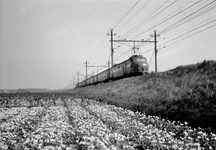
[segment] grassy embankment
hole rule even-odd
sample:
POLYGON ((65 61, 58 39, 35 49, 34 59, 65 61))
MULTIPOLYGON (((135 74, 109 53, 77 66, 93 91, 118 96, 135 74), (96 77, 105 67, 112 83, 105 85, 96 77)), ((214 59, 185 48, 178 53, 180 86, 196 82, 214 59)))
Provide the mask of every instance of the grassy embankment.
POLYGON ((148 115, 155 115, 160 116, 164 118, 168 118, 169 120, 186 121, 193 127, 201 127, 210 129, 216 133, 216 61, 206 61, 194 65, 180 66, 171 70, 165 72, 161 72, 157 74, 152 73, 148 75, 146 75, 135 77, 127 78, 107 83, 103 83, 92 86, 81 88, 75 89, 71 91, 76 97, 80 97, 91 98, 95 99, 119 106, 125 108, 146 113, 148 115))

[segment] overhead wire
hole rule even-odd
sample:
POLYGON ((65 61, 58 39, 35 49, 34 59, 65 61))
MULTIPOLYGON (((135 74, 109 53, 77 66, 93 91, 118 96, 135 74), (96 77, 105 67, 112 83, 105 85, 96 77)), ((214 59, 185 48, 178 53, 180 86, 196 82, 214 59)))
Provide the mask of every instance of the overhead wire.
MULTIPOLYGON (((150 19, 154 18, 152 17, 154 13, 155 13, 166 4, 169 0, 168 0, 164 3, 162 4, 164 5, 162 5, 155 11, 150 15, 149 16, 149 17, 141 22, 142 23, 144 23, 144 21, 149 21, 146 19, 150 19)), ((175 1, 163 9, 155 15, 154 16, 158 15, 159 14, 163 11, 165 10, 177 1, 178 0, 175 1)), ((138 11, 137 12, 137 13, 136 12, 134 16, 133 14, 133 17, 130 18, 129 21, 124 24, 118 31, 130 21, 142 8, 146 5, 149 1, 147 3, 146 2, 144 6, 143 4, 143 7, 138 11)))
MULTIPOLYGON (((150 22, 153 18, 154 17, 155 17, 160 14, 174 4, 179 0, 176 0, 174 1, 167 6, 163 9, 157 13, 157 14, 152 17, 150 21, 149 19, 150 22)), ((156 27, 156 25, 153 26, 147 29, 141 33, 137 35, 136 35, 131 39, 134 39, 147 32, 156 27)), ((134 32, 138 30, 143 27, 143 26, 147 24, 146 22, 145 24, 143 24, 138 28, 134 31, 134 32)), ((158 25, 161 23, 156 24, 158 25)))
POLYGON ((105 54, 104 52, 104 54, 100 60, 100 62, 105 59, 109 60, 108 59, 109 59, 109 56, 110 55, 106 55, 111 51, 109 50, 107 50, 105 54), (108 58, 107 57, 107 56, 108 56, 108 58), (106 56, 106 57, 105 57, 105 56, 106 56))
MULTIPOLYGON (((100 49, 101 51, 106 47, 109 42, 108 40, 105 45, 104 43, 104 46, 100 49)), ((101 59, 101 57, 97 59, 92 60, 94 61, 92 62, 95 62, 100 59, 101 59)), ((98 55, 100 53, 95 54, 98 55)))
POLYGON ((115 61, 120 59, 124 57, 126 57, 124 56, 132 50, 130 49, 124 53, 113 60, 115 61))
MULTIPOLYGON (((201 8, 200 8, 194 12, 192 13, 191 13, 182 19, 181 19, 168 27, 160 32, 159 34, 161 34, 165 32, 165 30, 169 31, 169 29, 173 29, 171 27, 175 28, 172 26, 177 25, 174 27, 177 27, 183 24, 196 17, 210 10, 216 6, 212 5, 210 5, 216 1, 213 1, 209 3, 201 8), (202 10, 205 12, 198 12, 204 8, 206 8, 208 6, 212 8, 206 10, 202 10)), ((167 18, 164 19, 166 20, 163 20, 158 23, 152 27, 149 28, 138 35, 134 37, 138 37, 154 28, 155 27, 162 24, 163 23, 167 21, 177 15, 188 9, 202 1, 203 0, 201 0, 197 2, 192 5, 191 5, 178 13, 175 14, 167 18)))
POLYGON ((150 59, 148 65, 150 66, 153 56, 153 54, 156 52, 153 51, 150 59))
MULTIPOLYGON (((105 41, 107 37, 106 35, 105 37, 98 47, 88 59, 89 62, 91 59, 100 48, 103 44, 105 41)), ((84 66, 86 65, 82 64, 82 65, 79 70, 78 68, 78 70, 80 73, 83 69, 84 71, 84 66)), ((107 42, 101 50, 105 48, 104 47, 109 43, 107 42)), ((97 54, 98 54, 98 53, 97 52, 97 54)))
MULTIPOLYGON (((153 49, 151 49, 149 50, 145 52, 147 52, 151 50, 153 49)), ((214 8, 214 7, 215 6, 211 7, 214 8)), ((188 6, 187 8, 189 8, 188 6)), ((141 44, 140 46, 142 46, 141 44)), ((200 1, 199 0, 199 2, 200 2, 200 1)), ((195 4, 194 3, 194 5, 195 5, 195 4)), ((184 10, 185 10, 185 9, 184 8, 184 10)), ((207 20, 206 19, 206 21, 207 21, 207 20)), ((187 30, 188 30, 188 29, 187 28, 187 30)))
MULTIPOLYGON (((191 9, 191 7, 195 6, 195 5, 200 3, 201 2, 203 1, 201 0, 200 0, 196 2, 192 5, 190 5, 182 10, 178 12, 173 14, 173 13, 162 20, 155 25, 151 28, 150 27, 147 31, 160 25, 168 21, 174 17, 178 18, 180 17, 175 17, 178 15, 184 12, 189 9, 191 9)), ((179 9, 183 8, 184 6, 189 5, 187 4, 192 2, 190 1, 184 5, 180 8, 179 9)))
MULTIPOLYGON (((88 61, 92 58, 93 55, 94 57, 94 55, 100 48, 106 39, 106 36, 101 43, 91 56, 89 58, 88 61)), ((82 64, 82 65, 78 71, 81 73, 82 70, 84 70, 85 64, 82 64)), ((102 51, 105 47, 109 42, 108 42, 104 45, 105 46, 101 48, 102 51)), ((102 58, 101 56, 100 58, 102 58)), ((106 52, 107 54, 107 51, 106 52)), ((104 58, 104 55, 103 56, 104 58)))
MULTIPOLYGON (((180 31, 176 33, 175 32, 175 36, 176 36, 185 32, 186 34, 186 32, 190 32, 190 29, 194 30, 195 27, 204 23, 205 23, 213 18, 215 18, 216 16, 212 16, 214 17, 211 17, 202 22, 201 22, 194 26, 188 28, 180 31)), ((173 37, 173 35, 166 37, 166 39, 173 37)))
POLYGON ((134 47, 130 45, 122 42, 119 42, 119 44, 124 45, 131 47, 134 47))
POLYGON ((140 12, 149 2, 151 0, 148 0, 135 14, 125 23, 115 32, 118 32, 126 25, 140 12))
MULTIPOLYGON (((193 29, 190 28, 192 27, 188 28, 192 30, 187 31, 189 30, 187 28, 184 33, 180 32, 183 34, 177 36, 166 42, 162 43, 157 47, 161 47, 165 45, 167 47, 181 41, 186 39, 197 34, 202 32, 215 26, 216 26, 216 18, 215 19, 210 21, 206 23, 203 22, 207 22, 206 21, 211 19, 215 17, 216 17, 216 16, 216 15, 206 20, 199 24, 203 24, 195 28, 191 28, 193 29), (213 25, 209 26, 203 29, 199 30, 201 28, 208 25, 211 24, 213 25), (192 32, 195 32, 191 34, 188 34, 192 32), (167 43, 171 43, 169 44, 167 46, 167 43), (212 24, 213 23, 215 22, 215 24, 212 24), (197 31, 198 30, 200 31, 197 31), (185 36, 186 35, 188 36, 185 36), (173 41, 175 42, 172 42, 173 41)), ((145 53, 150 51, 155 49, 153 48, 146 50, 145 53)))
POLYGON ((120 20, 112 29, 113 29, 126 17, 134 7, 138 4, 140 0, 138 0, 130 9, 120 20))
POLYGON ((93 57, 91 56, 95 56, 94 55, 99 49, 106 39, 107 37, 106 35, 105 37, 101 43, 98 47, 89 58, 88 61, 93 57))
MULTIPOLYGON (((158 11, 157 15, 165 10, 176 2, 177 0, 173 2, 159 12, 158 11)), ((159 8, 150 15, 149 15, 147 19, 151 17, 156 11, 157 13, 157 10, 158 10, 164 6, 168 1, 164 2, 166 3, 162 3, 164 4, 159 7, 159 8)), ((137 47, 142 47, 144 45, 149 44, 151 43, 141 43, 136 46, 137 47)), ((142 21, 139 25, 145 21, 146 21, 146 19, 142 21)), ((143 53, 149 52, 147 51, 143 53)), ((136 28, 138 26, 137 24, 136 28)))
MULTIPOLYGON (((160 34, 169 32, 170 30, 176 28, 192 19, 205 13, 214 8, 215 8, 215 5, 211 5, 216 1, 214 0, 213 1, 204 6, 200 8, 199 8, 188 15, 184 17, 170 25, 168 27, 161 30, 160 34)), ((215 23, 216 19, 213 20, 208 22, 199 26, 191 30, 187 29, 187 32, 179 35, 166 42, 159 45, 159 47, 163 45, 167 44, 169 44, 165 46, 168 46, 172 45, 178 42, 188 38, 197 34, 213 27, 216 26, 216 24, 211 24, 214 23, 215 23), (209 25, 211 26, 206 26, 209 25), (205 27, 207 28, 202 28, 205 27)), ((200 3, 203 0, 199 0, 201 1, 196 2, 180 11, 178 13, 172 14, 162 20, 147 30, 144 31, 149 31, 149 30, 158 26, 161 25, 161 24, 169 21, 174 17, 184 12, 188 9, 200 3)), ((113 28, 113 29, 117 27, 116 26, 120 24, 120 23, 130 12, 138 3, 140 0, 133 5, 133 6, 125 15, 113 28)), ((104 42, 106 38, 105 36, 105 38, 99 46, 90 57, 88 60, 90 60, 95 54, 97 52, 104 42)), ((118 31, 122 29, 127 23, 133 19, 133 18, 144 6, 141 9, 135 13, 124 25, 120 27, 118 31)), ((141 23, 142 26, 140 28, 140 24, 132 29, 133 30, 128 30, 131 32, 133 31, 139 27, 139 29, 144 26, 143 25, 145 20, 144 19, 141 23)), ((129 50, 118 57, 113 60, 116 60, 125 57, 125 56, 131 49, 129 50)), ((177 1, 178 0, 175 1, 160 11, 165 10, 172 4, 177 1)), ((142 46, 146 44, 147 43, 141 43, 137 46, 142 46)), ((150 51, 154 49, 150 49, 144 52, 145 53, 150 51)), ((106 51, 103 56, 104 56, 110 51, 106 51)), ((188 4, 189 2, 187 3, 180 8, 182 8, 188 4)), ((149 63, 151 63, 151 60, 153 56, 153 53, 152 55, 149 63)), ((136 37, 138 37, 145 33, 141 32, 143 33, 136 37)), ((105 59, 105 57, 101 57, 100 60, 102 60, 101 58, 105 59)), ((122 44, 125 45, 130 46, 127 44, 122 44)), ((159 14, 161 13, 157 13, 157 15, 159 14)), ((128 36, 130 35, 125 34, 128 36)), ((147 1, 149 2, 151 0, 147 1)), ((151 16, 150 14, 149 18, 151 16)), ((206 21, 210 19, 205 20, 206 21)), ((129 34, 131 35, 133 33, 129 34)), ((81 67, 82 68, 84 65, 81 67)))
MULTIPOLYGON (((138 0, 132 7, 123 17, 113 28, 113 29, 126 17, 130 12, 138 3, 140 0, 138 0)), ((89 58, 88 61, 92 58, 99 49, 106 39, 106 36, 99 46, 93 53, 89 58)), ((82 65, 82 66, 79 70, 81 70, 82 69, 84 65, 82 65)), ((107 54, 107 50, 106 52, 103 56, 106 54, 107 54)), ((103 49, 105 47, 104 45, 103 49)), ((132 18, 131 17, 131 19, 132 19, 132 18)), ((106 43, 106 45, 107 45, 107 44, 106 43)), ((108 59, 109 59, 109 58, 108 57, 108 59)), ((79 72, 80 72, 81 71, 79 71, 79 72)))
MULTIPOLYGON (((195 14, 194 13, 198 12, 204 8, 205 8, 213 3, 212 1, 211 3, 209 3, 203 7, 199 9, 187 16, 193 16, 191 14, 195 14)), ((181 13, 182 12, 189 8, 190 8, 196 4, 197 4, 201 1, 197 1, 199 2, 192 4, 194 5, 191 5, 180 12, 177 14, 181 13)), ((171 17, 167 18, 165 18, 165 21, 163 19, 164 22, 175 16, 178 15, 176 14, 172 15, 171 17)), ((213 8, 215 7, 213 6, 211 6, 210 9, 204 10, 204 12, 201 12, 201 14, 206 12, 212 9, 213 8)), ((187 37, 189 37, 193 35, 195 35, 195 33, 193 34, 187 37)), ((151 50, 153 49, 151 49, 147 51, 144 52, 147 52, 151 50)), ((213 24, 211 27, 214 26, 213 24)), ((186 5, 185 3, 184 7, 186 5)), ((142 44, 138 45, 141 46, 141 45, 142 44)), ((197 32, 198 33, 201 31, 197 32)), ((183 20, 182 18, 181 20, 183 20)), ((210 28, 209 26, 208 28, 210 28)))
MULTIPOLYGON (((133 37, 136 38, 144 34, 144 33, 148 33, 146 32, 150 31, 156 27, 163 24, 164 23, 177 15, 178 15, 185 11, 193 6, 193 5, 190 5, 190 6, 184 9, 183 10, 173 14, 172 12, 171 15, 168 16, 160 21, 154 25, 150 27, 147 29, 146 29, 140 33, 133 37)), ((182 6, 180 7, 182 8, 187 5, 189 5, 187 4, 191 2, 189 0, 189 2, 182 6)), ((176 1, 174 1, 174 2, 170 4, 167 8, 174 4, 176 1)), ((198 3, 202 1, 203 0, 199 0, 199 1, 194 4, 194 5, 198 3)))
POLYGON ((108 50, 104 51, 104 53, 97 59, 96 59, 90 63, 94 64, 98 62, 101 62, 101 60, 107 58, 105 57, 109 52, 111 50, 108 50))
MULTIPOLYGON (((158 15, 160 13, 173 4, 172 2, 170 5, 165 8, 161 11, 156 14, 158 15)), ((168 0, 164 3, 162 3, 164 4, 160 6, 159 9, 163 7, 169 0, 168 0)), ((157 12, 158 9, 155 11, 150 15, 148 16, 151 17, 154 13, 157 12)), ((143 6, 134 16, 147 4, 146 2, 144 6, 143 4, 143 6)), ((141 22, 142 24, 145 20, 141 22)), ((178 0, 174 1, 176 2, 178 0)), ((130 20, 133 18, 129 19, 130 20)), ((148 2, 149 2, 149 1, 148 0, 148 2)), ((152 18, 150 18, 150 19, 151 19, 152 18)), ((120 29, 121 29, 121 28, 120 27, 120 29)), ((139 45, 140 45, 140 44, 139 43, 139 45)), ((136 47, 137 47, 137 46, 136 45, 136 47)))
POLYGON ((215 26, 216 26, 216 24, 214 24, 206 28, 192 34, 185 37, 184 38, 177 41, 166 46, 169 46, 181 41, 186 39, 197 34, 209 29, 215 26))
MULTIPOLYGON (((166 46, 166 47, 174 44, 175 43, 176 43, 190 37, 206 30, 215 26, 216 24, 214 24, 205 28, 200 30, 199 29, 213 23, 216 23, 216 18, 215 19, 208 22, 197 27, 190 30, 191 31, 185 31, 187 32, 183 33, 182 34, 177 36, 166 42, 159 45, 159 46, 164 45, 173 41, 179 39, 179 40, 167 45, 166 46), (192 32, 193 32, 195 33, 189 34, 192 32), (179 38, 184 37, 181 39, 179 38), (196 31, 197 31, 198 32, 194 32, 196 31), (196 30, 198 30, 200 31, 198 31, 196 30), (185 36, 186 35, 188 36, 185 36)), ((206 22, 206 20, 204 21, 202 22, 206 22)), ((215 17, 216 17, 216 16, 213 16, 215 17)), ((210 19, 206 19, 208 20, 210 19)))
POLYGON ((150 21, 153 15, 154 17, 154 14, 164 6, 169 0, 168 0, 160 6, 146 18, 143 20, 137 25, 133 28, 122 35, 122 37, 128 37, 131 33, 133 30, 137 31, 135 29, 137 28, 144 23, 149 21, 149 19, 150 21))
MULTIPOLYGON (((182 22, 184 23, 186 23, 182 21, 185 21, 187 22, 189 20, 191 20, 191 19, 196 17, 206 12, 207 12, 213 8, 215 8, 216 5, 211 5, 216 2, 215 0, 213 0, 213 1, 202 7, 186 16, 173 24, 161 31, 160 30, 160 34, 164 33, 175 27, 178 27, 178 24, 182 22), (203 10, 207 7, 209 6, 211 8, 207 8, 207 10, 203 10), (202 11, 204 12, 199 12, 202 11)), ((182 25, 181 23, 180 25, 182 25)))

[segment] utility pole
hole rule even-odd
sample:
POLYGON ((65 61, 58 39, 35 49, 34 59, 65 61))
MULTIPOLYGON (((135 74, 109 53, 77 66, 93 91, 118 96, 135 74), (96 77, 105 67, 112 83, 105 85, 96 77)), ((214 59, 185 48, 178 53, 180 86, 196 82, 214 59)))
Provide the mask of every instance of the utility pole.
MULTIPOLYGON (((108 33, 106 34, 111 36, 111 41, 110 39, 111 45, 111 67, 113 67, 113 55, 114 51, 113 46, 113 36, 116 36, 118 34, 114 33, 113 35, 113 29, 110 29, 110 34, 108 33)), ((112 78, 112 77, 111 76, 111 78, 112 78)))
POLYGON ((77 72, 77 83, 79 83, 79 74, 80 74, 78 70, 77 72))
POLYGON ((136 54, 135 49, 135 42, 147 42, 154 43, 155 55, 155 71, 157 74, 157 52, 158 54, 157 45, 157 37, 159 37, 159 34, 156 34, 156 29, 154 32, 154 35, 150 35, 154 37, 154 41, 144 40, 125 40, 127 39, 121 40, 111 40, 114 42, 133 42, 133 50, 134 54, 136 54))
POLYGON ((86 66, 86 80, 88 78, 87 69, 88 66, 86 65, 88 64, 86 60, 85 64, 86 66))
POLYGON ((87 61, 84 63, 86 66, 86 80, 88 78, 88 74, 87 69, 89 67, 97 67, 97 73, 98 71, 98 67, 107 67, 109 68, 109 63, 108 66, 104 65, 98 66, 91 65, 93 66, 88 66, 89 63, 87 61))
POLYGON ((73 88, 75 88, 75 76, 73 76, 73 88))
POLYGON ((73 88, 72 85, 72 80, 70 80, 66 86, 65 89, 68 89, 73 88))
POLYGON ((157 37, 159 37, 159 34, 155 33, 158 31, 154 30, 154 42, 155 56, 155 71, 157 74, 157 52, 158 54, 157 45, 157 37))
POLYGON ((108 70, 110 67, 110 63, 109 59, 107 63, 108 65, 108 70))
POLYGON ((73 89, 73 87, 72 78, 70 81, 70 87, 68 88, 73 89))
POLYGON ((79 83, 80 77, 81 76, 86 76, 86 74, 80 74, 79 70, 78 72, 77 70, 77 83, 79 83))
POLYGON ((113 29, 110 29, 111 35, 111 65, 113 68, 113 52, 114 54, 113 45, 113 29))

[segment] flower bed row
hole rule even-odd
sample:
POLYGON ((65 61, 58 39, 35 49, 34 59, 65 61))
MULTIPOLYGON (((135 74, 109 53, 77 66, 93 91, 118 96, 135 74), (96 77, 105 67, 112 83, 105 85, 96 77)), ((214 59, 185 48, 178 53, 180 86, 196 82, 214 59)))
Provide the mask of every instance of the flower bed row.
POLYGON ((43 115, 44 109, 41 107, 33 107, 29 109, 25 107, 20 107, 15 109, 13 108, 12 108, 6 111, 6 112, 10 110, 11 112, 14 111, 16 112, 12 113, 2 113, 4 114, 4 118, 6 118, 0 125, 0 149, 23 149, 23 141, 27 138, 29 133, 31 133, 31 131, 35 129, 35 128, 40 121, 41 116, 43 115), (10 117, 12 114, 16 114, 17 115, 9 118, 5 115, 8 114, 10 117))
POLYGON ((155 149, 183 149, 192 149, 197 150, 212 149, 216 149, 216 135, 212 133, 207 133, 200 129, 193 129, 187 126, 187 123, 182 124, 180 123, 172 122, 152 116, 146 116, 146 115, 96 101, 88 99, 57 98, 54 103, 52 98, 46 102, 49 102, 43 107, 22 107, 0 108, 0 149, 4 150, 11 149, 23 149, 27 150, 36 149, 49 150, 53 149, 64 150, 74 150, 78 149, 89 150, 93 150, 97 149, 102 150, 118 150, 155 149), (48 105, 55 103, 57 106, 48 105))
POLYGON ((216 135, 212 133, 208 134, 200 129, 193 129, 185 125, 188 123, 183 124, 172 122, 152 116, 146 116, 145 114, 137 113, 132 112, 134 111, 127 110, 110 105, 100 105, 102 104, 91 100, 87 100, 88 105, 85 106, 88 110, 105 122, 115 130, 121 133, 126 137, 132 141, 134 141, 135 147, 141 147, 145 149, 212 149, 216 147, 216 135))

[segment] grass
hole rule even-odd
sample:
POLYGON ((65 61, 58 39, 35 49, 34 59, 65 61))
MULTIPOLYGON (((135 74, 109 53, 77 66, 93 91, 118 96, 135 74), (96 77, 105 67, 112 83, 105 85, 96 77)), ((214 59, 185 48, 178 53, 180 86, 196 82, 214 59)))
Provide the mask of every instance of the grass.
POLYGON ((106 83, 101 83, 96 85, 84 87, 83 88, 73 89, 70 93, 77 97, 90 98, 116 105, 125 108, 146 113, 148 115, 155 115, 172 120, 182 121, 182 122, 186 121, 193 127, 201 127, 216 132, 216 120, 215 122, 216 114, 216 61, 203 61, 202 63, 194 64, 195 65, 180 66, 174 69, 163 72, 157 74, 153 73, 146 75, 136 77, 132 77, 106 83))

